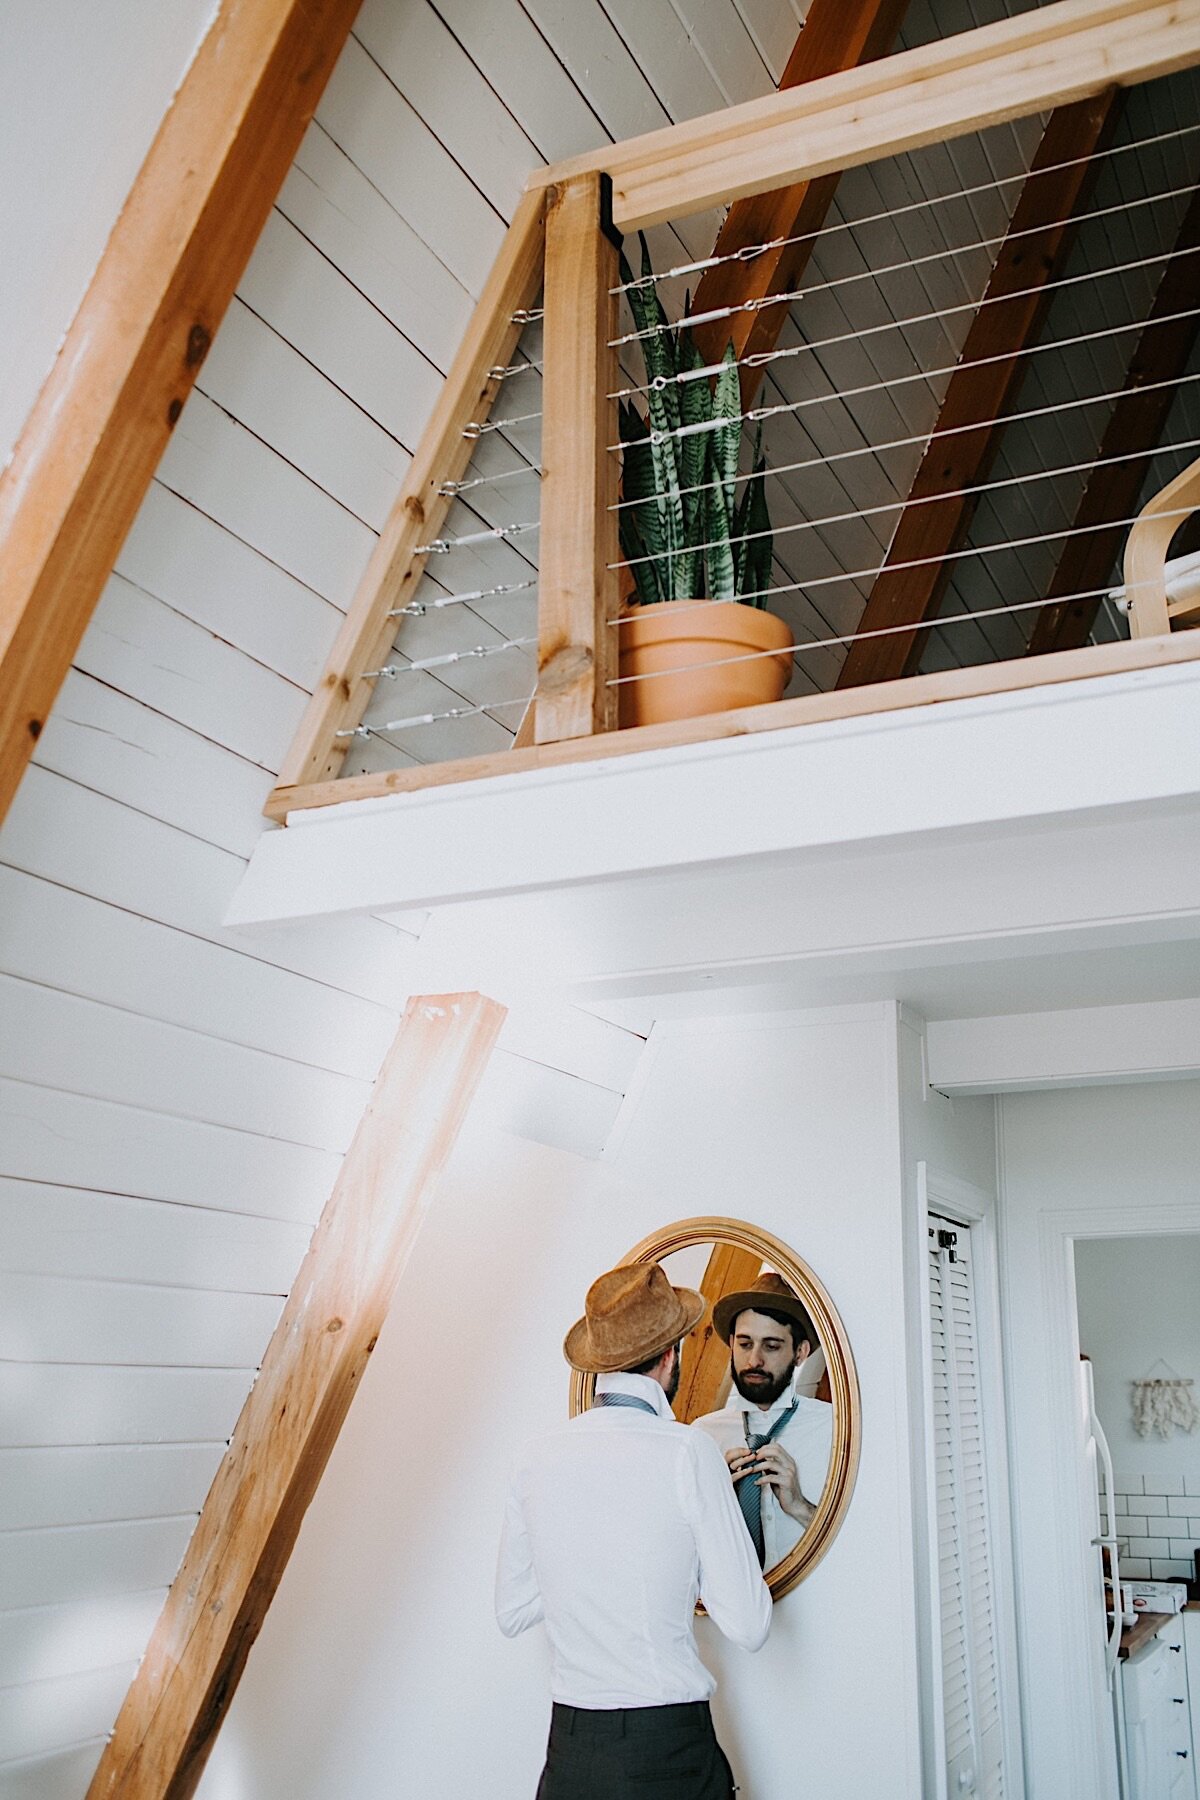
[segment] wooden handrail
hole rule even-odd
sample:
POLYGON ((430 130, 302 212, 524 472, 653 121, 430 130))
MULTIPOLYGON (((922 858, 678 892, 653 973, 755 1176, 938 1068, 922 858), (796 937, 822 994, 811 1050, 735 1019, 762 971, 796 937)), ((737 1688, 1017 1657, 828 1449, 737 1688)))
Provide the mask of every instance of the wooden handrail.
POLYGON ((1200 594, 1173 601, 1168 596, 1166 560, 1171 541, 1190 511, 1200 508, 1200 458, 1181 472, 1147 503, 1130 531, 1125 550, 1123 573, 1128 602, 1131 634, 1135 639, 1169 634, 1174 621, 1200 614, 1200 594))
POLYGON ((1200 0, 1058 0, 1018 16, 611 146, 534 172, 528 185, 538 188, 604 169, 613 177, 613 222, 625 232, 947 139, 1097 94, 1110 85, 1127 86, 1173 72, 1200 60, 1200 0))

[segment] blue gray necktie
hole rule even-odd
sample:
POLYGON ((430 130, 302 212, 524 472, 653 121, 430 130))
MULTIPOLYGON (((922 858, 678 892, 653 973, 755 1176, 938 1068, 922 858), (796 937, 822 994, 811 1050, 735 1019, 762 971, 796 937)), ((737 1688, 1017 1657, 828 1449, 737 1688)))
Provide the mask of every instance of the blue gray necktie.
POLYGON ((657 1418, 658 1414, 653 1405, 647 1401, 633 1396, 614 1392, 606 1392, 595 1395, 593 1407, 628 1407, 642 1410, 657 1418))
MULTIPOLYGON (((760 1476, 756 1473, 748 1473, 735 1482, 735 1492, 757 1554, 760 1567, 765 1566, 765 1544, 761 1512, 763 1491, 759 1484, 760 1476)), ((748 1428, 749 1414, 745 1415, 747 1423, 746 1440, 748 1449, 756 1451, 773 1440, 797 1410, 798 1400, 793 1400, 791 1406, 783 1412, 769 1431, 762 1435, 751 1433, 748 1428)))

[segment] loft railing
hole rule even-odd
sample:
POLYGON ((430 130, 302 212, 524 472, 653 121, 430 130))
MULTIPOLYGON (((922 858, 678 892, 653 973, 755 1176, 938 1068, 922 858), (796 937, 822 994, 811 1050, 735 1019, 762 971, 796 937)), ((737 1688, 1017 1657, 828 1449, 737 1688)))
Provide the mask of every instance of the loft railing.
MULTIPOLYGON (((1046 285, 1021 267, 1058 253, 1080 187, 1071 173, 1101 151, 1116 91, 1200 63, 1200 0, 1061 0, 1030 13, 544 169, 532 177, 266 810, 279 821, 298 809, 569 761, 1200 657, 1200 632, 1172 636, 1172 627, 1200 616, 1195 556, 1166 569, 1172 535, 1200 502, 1200 461, 1180 473, 1137 517, 1099 516, 1089 479, 1077 524, 1057 537, 1100 535, 1112 568, 1112 531, 1126 538, 1124 599, 1131 639, 922 675, 905 674, 930 627, 930 596, 957 551, 948 550, 975 503, 990 451, 985 432, 1002 421, 1012 354, 984 354, 972 335, 980 320, 1039 314, 1046 285), (620 727, 618 652, 629 569, 618 549, 621 468, 617 394, 632 387, 619 359, 636 332, 618 330, 620 235, 1050 110, 1051 119, 1033 168, 1046 182, 1021 196, 982 299, 958 310, 976 315, 957 363, 921 375, 948 378, 940 415, 906 502, 869 509, 900 516, 882 565, 830 575, 830 583, 879 582, 861 626, 792 644, 795 653, 838 647, 859 684, 667 725, 620 727), (454 545, 507 544, 537 531, 536 691, 499 701, 522 715, 512 750, 345 776, 349 748, 406 726, 497 711, 494 702, 378 721, 377 685, 394 680, 396 623, 466 601, 478 604, 534 585, 531 578, 418 599, 428 567, 454 545), (500 475, 540 475, 540 514, 441 537, 463 494, 498 477, 468 474, 503 394, 507 437, 523 423, 516 375, 541 377, 541 458, 511 459, 500 475), (529 325, 541 324, 541 359, 513 360, 529 325), (1061 115, 1070 135, 1056 140, 1052 126, 1061 115)), ((1179 319, 1194 320, 1200 249, 1200 202, 1193 197, 1165 266, 1148 325, 1167 333, 1179 319)), ((1134 461, 1132 422, 1146 435, 1147 389, 1176 390, 1183 368, 1155 384, 1138 363, 1122 388, 1093 397, 1115 405, 1092 476, 1134 461)), ((1085 560, 1067 558, 1074 584, 1043 596, 1031 649, 1054 649, 1062 620, 1094 610, 1104 594, 1085 560)), ((407 660, 407 674, 533 647, 533 631, 407 660)), ((780 306, 797 296, 786 292, 746 304, 780 306)), ((1160 137, 1200 132, 1200 120, 1160 137)), ((806 401, 757 411, 795 412, 806 401)), ((1097 339, 1131 327, 1097 329, 1097 339)))

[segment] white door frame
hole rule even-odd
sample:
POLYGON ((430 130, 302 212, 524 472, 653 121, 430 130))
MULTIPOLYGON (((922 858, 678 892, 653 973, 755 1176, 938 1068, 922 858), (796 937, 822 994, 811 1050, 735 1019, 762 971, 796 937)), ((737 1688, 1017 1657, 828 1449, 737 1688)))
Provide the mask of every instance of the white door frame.
MULTIPOLYGON (((1115 1793, 1107 1749, 1112 1737, 1112 1720, 1104 1690, 1102 1647, 1092 1619, 1095 1573, 1083 1526, 1079 1477, 1083 1439, 1076 1372, 1080 1351, 1073 1247, 1077 1240, 1180 1235, 1200 1232, 1200 1204, 1050 1209, 1039 1219, 1039 1250, 1048 1362, 1044 1372, 1054 1440, 1061 1444, 1079 1443, 1080 1457, 1063 1456, 1052 1464, 1054 1518, 1062 1523, 1053 1538, 1057 1592, 1026 1598, 1021 1620, 1023 1637, 1038 1630, 1038 1615, 1055 1606, 1067 1649, 1066 1661, 1072 1690, 1065 1729, 1077 1722, 1076 1795, 1087 1800, 1115 1793)), ((1010 1429, 1019 1428, 1019 1406, 1014 1399, 1010 1412, 1010 1429)), ((1038 1793, 1035 1769, 1029 1772, 1031 1792, 1038 1793)), ((1026 1529, 1036 1529, 1036 1521, 1025 1521, 1026 1529)), ((1020 1495, 1013 1498, 1019 1516, 1020 1495)))
POLYGON ((921 1636, 924 1791, 928 1800, 954 1800, 946 1794, 944 1729, 941 1713, 941 1647, 937 1610, 931 1603, 937 1567, 937 1511, 931 1416, 932 1377, 928 1325, 930 1296, 926 1246, 929 1214, 933 1211, 970 1229, 982 1417, 987 1440, 986 1492, 997 1639, 997 1673, 1002 1724, 1006 1791, 1011 1800, 1023 1800, 1025 1789, 1021 1731, 1007 1447, 995 1199, 989 1192, 919 1161, 917 1167, 918 1342, 911 1347, 919 1362, 922 1447, 915 1459, 914 1517, 918 1520, 918 1626, 921 1636))

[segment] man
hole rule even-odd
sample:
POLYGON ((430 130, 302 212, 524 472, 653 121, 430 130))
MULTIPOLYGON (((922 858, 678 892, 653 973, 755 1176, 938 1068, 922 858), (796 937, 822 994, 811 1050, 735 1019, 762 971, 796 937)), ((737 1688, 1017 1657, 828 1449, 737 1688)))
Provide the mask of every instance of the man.
POLYGON ((679 1344, 707 1310, 698 1292, 672 1286, 658 1264, 624 1266, 599 1277, 587 1294, 585 1315, 568 1333, 563 1350, 572 1368, 597 1375, 594 1407, 536 1441, 517 1464, 509 1492, 497 1574, 496 1611, 501 1630, 509 1637, 544 1619, 551 1653, 552 1718, 547 1757, 536 1800, 618 1800, 652 1791, 658 1800, 731 1800, 733 1776, 713 1732, 708 1701, 716 1685, 697 1655, 692 1625, 698 1596, 723 1634, 748 1651, 760 1648, 769 1631, 771 1603, 719 1451, 705 1436, 676 1422, 669 1405, 679 1380, 679 1344))
POLYGON ((777 1273, 760 1275, 751 1288, 724 1296, 713 1309, 714 1330, 730 1345, 732 1390, 726 1407, 695 1421, 695 1428, 710 1438, 725 1455, 738 1499, 761 1566, 770 1570, 790 1552, 810 1523, 828 1476, 832 1446, 832 1405, 794 1392, 797 1369, 817 1347, 817 1336, 801 1300, 777 1273))

